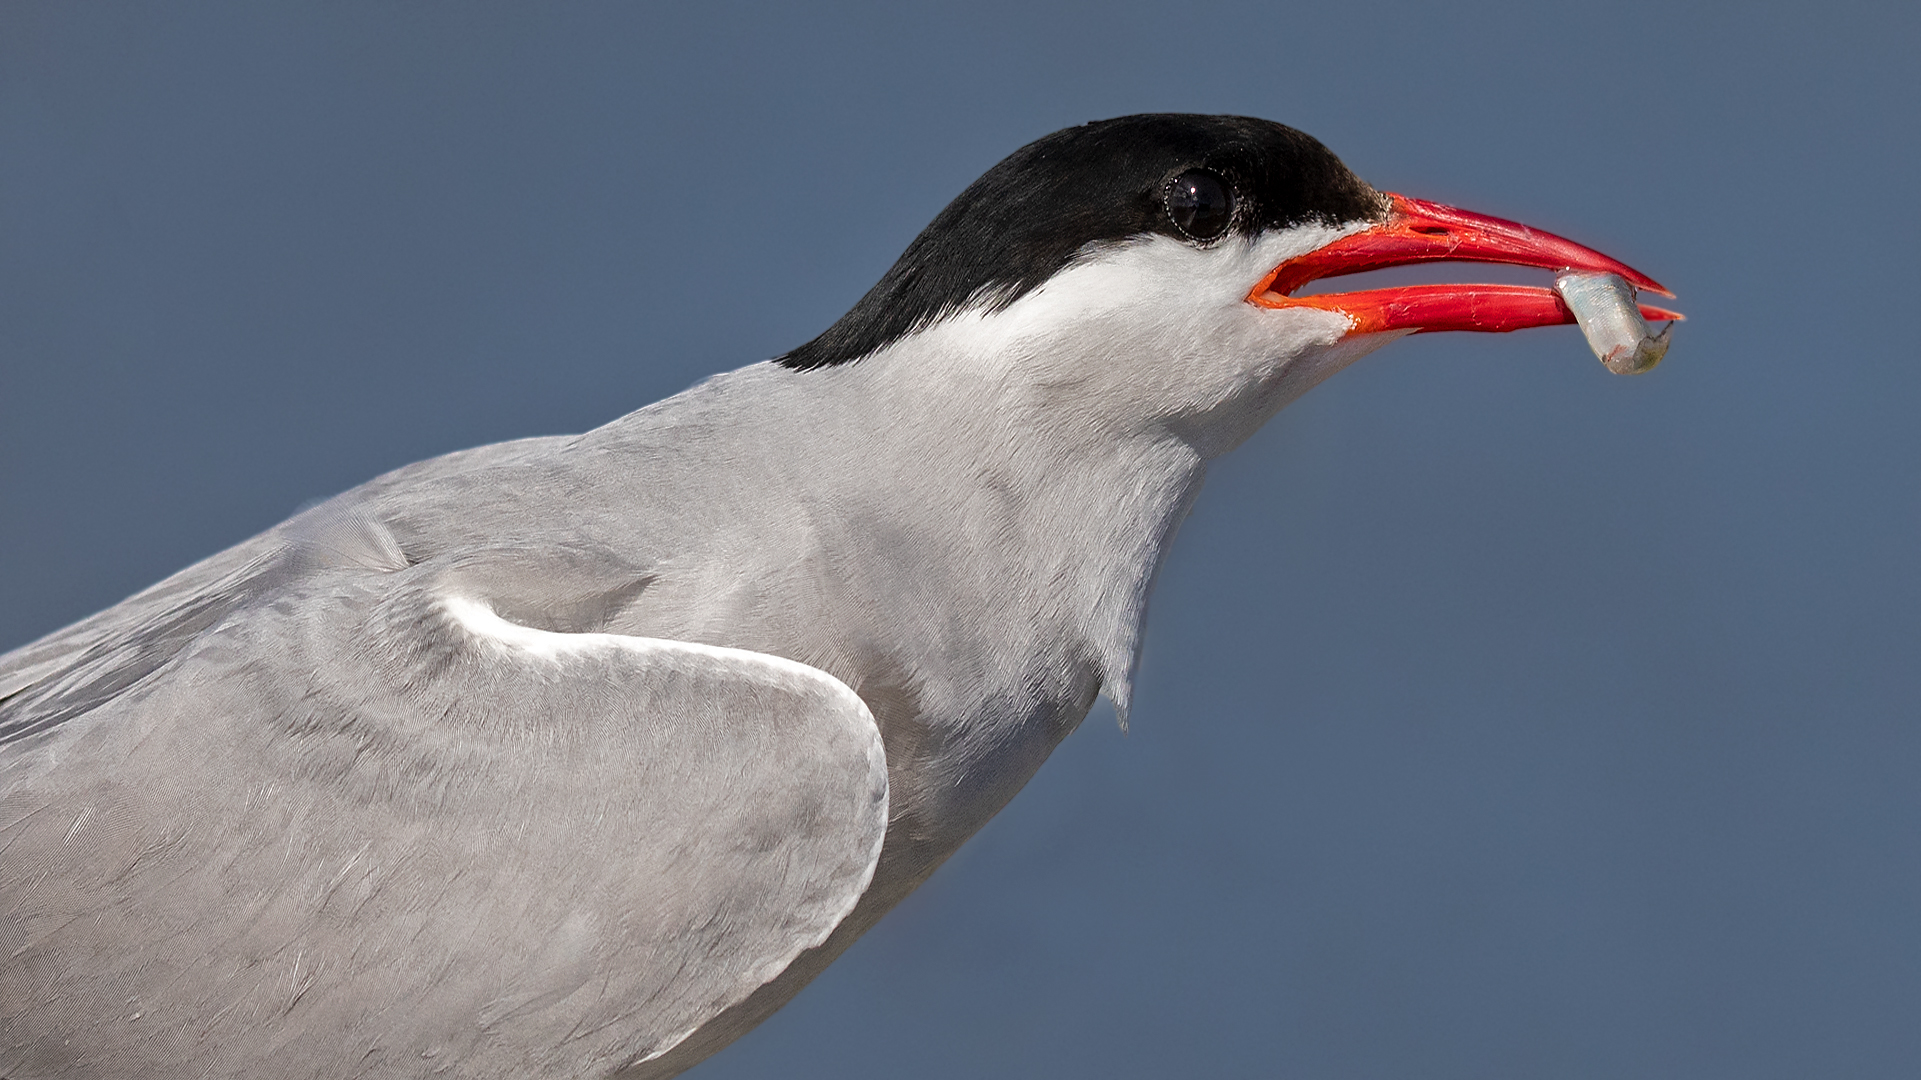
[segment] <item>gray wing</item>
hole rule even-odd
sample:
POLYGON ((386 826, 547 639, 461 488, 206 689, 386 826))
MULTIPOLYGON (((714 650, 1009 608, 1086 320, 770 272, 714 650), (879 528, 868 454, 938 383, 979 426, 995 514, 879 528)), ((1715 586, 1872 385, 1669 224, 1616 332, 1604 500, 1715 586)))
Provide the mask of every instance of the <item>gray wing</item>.
POLYGON ((536 616, 586 602, 544 603, 593 571, 596 553, 500 551, 410 565, 378 545, 279 572, 271 588, 235 589, 209 627, 171 636, 161 659, 109 678, 58 661, 111 646, 106 632, 19 665, 15 698, 67 716, 36 727, 34 709, 16 710, 15 739, 0 749, 0 1076, 29 1077, 592 1075, 659 1055, 827 938, 869 884, 886 826, 887 782, 879 732, 865 706, 844 684, 813 667, 769 655, 688 643, 536 627, 536 616), (51 665, 71 693, 34 697, 51 665))

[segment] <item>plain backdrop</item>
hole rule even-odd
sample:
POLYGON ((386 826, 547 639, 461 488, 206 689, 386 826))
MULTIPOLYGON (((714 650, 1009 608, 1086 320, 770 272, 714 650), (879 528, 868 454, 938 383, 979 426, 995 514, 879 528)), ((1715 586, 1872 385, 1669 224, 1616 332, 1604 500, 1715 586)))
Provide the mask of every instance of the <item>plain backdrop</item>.
POLYGON ((1006 812, 798 1000, 692 1077, 1860 1078, 1916 1076, 1921 1060, 1921 360, 1916 347, 1921 6, 881 3, 870 6, 258 2, 144 5, 0 1, 0 648, 25 643, 374 474, 432 454, 516 436, 577 431, 810 338, 848 308, 946 201, 1007 152, 1062 125, 1144 110, 1254 113, 1310 131, 1377 186, 1529 222, 1613 253, 1671 285, 1688 317, 1663 368, 1640 379, 1606 375, 1572 329, 1408 339, 1314 390, 1214 471, 1155 594, 1130 735, 1101 705, 1006 812))

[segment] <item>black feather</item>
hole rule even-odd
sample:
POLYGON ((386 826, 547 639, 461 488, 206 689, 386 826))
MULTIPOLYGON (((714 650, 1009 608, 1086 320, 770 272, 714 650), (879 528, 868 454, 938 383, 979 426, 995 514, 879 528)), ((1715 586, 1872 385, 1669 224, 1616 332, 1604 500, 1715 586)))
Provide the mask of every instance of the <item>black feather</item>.
POLYGON ((1190 242, 1168 217, 1162 196, 1168 181, 1191 168, 1209 168, 1231 181, 1237 204, 1229 235, 1247 236, 1312 221, 1332 224, 1383 217, 1386 201, 1313 137, 1276 123, 1254 118, 1181 114, 1146 114, 1095 122, 1051 134, 1014 152, 969 186, 915 239, 881 281, 827 331, 777 360, 791 369, 810 369, 850 362, 979 302, 996 309, 1011 303, 1056 274, 1093 245, 1157 233, 1190 242))

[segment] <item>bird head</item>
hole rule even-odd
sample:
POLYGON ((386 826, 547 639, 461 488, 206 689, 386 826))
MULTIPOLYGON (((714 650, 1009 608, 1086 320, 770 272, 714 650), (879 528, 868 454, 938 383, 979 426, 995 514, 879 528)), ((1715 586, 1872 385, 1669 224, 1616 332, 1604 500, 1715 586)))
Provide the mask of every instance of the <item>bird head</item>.
MULTIPOLYGON (((1300 296, 1300 290, 1317 279, 1434 261, 1505 263, 1557 271, 1616 273, 1639 290, 1671 295, 1651 278, 1597 251, 1525 225, 1371 188, 1314 138, 1271 121, 1229 116, 1148 113, 1061 130, 1019 149, 968 187, 917 237, 879 283, 825 333, 779 359, 788 368, 810 370, 866 362, 958 371, 974 386, 1015 393, 1075 422, 1173 431, 1211 456, 1236 445, 1283 405, 1351 361, 1403 335, 1442 330, 1499 332, 1575 321, 1555 291, 1545 285, 1430 284, 1300 296)), ((1676 317, 1643 305, 1646 317, 1676 317)))

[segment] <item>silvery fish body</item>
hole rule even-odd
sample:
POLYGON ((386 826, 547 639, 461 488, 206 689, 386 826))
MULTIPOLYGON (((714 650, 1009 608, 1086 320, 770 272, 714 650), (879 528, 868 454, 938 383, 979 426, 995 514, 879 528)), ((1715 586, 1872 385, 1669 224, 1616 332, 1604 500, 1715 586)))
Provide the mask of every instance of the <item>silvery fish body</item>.
POLYGON ((1555 288, 1574 315, 1594 354, 1614 374, 1640 374, 1655 368, 1668 349, 1672 322, 1654 334, 1643 318, 1637 305, 1635 290, 1622 277, 1609 273, 1568 272, 1556 277, 1555 288))

